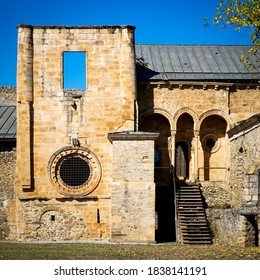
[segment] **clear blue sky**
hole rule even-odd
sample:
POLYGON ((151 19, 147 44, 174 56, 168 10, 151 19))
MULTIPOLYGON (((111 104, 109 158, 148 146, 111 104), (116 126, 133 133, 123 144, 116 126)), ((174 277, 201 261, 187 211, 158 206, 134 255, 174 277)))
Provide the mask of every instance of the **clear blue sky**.
POLYGON ((204 29, 202 17, 205 16, 213 17, 217 6, 220 0, 134 0, 130 1, 114 0, 74 0, 70 1, 52 0, 0 0, 0 22, 1 26, 0 53, 0 85, 11 86, 16 84, 17 35, 17 31, 16 26, 21 23, 35 25, 136 25, 135 40, 137 44, 247 44, 251 44, 250 38, 247 31, 238 33, 231 30, 221 30, 211 27, 204 29))

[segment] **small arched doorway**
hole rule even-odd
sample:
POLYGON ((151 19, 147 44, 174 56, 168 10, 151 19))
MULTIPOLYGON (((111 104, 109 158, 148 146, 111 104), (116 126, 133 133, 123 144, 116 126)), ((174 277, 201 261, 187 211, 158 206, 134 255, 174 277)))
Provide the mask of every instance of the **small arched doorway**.
POLYGON ((171 162, 171 157, 170 159, 171 151, 171 131, 170 124, 167 118, 160 114, 154 113, 143 118, 139 126, 139 131, 152 132, 159 132, 159 136, 155 143, 155 155, 154 162, 155 168, 154 172, 155 176, 156 191, 155 208, 157 219, 157 225, 155 235, 156 242, 172 242, 176 241, 175 214, 175 197, 173 185, 173 178, 171 162))
POLYGON ((195 172, 194 167, 191 166, 192 156, 194 157, 194 150, 192 155, 192 149, 191 149, 194 137, 194 121, 191 115, 187 113, 184 113, 178 118, 176 126, 177 128, 176 133, 175 156, 175 171, 176 179, 180 181, 190 180, 196 176, 194 176, 195 172), (192 172, 192 177, 191 175, 192 172))
POLYGON ((180 141, 176 143, 175 150, 175 163, 176 169, 175 167, 176 177, 180 180, 184 180, 187 178, 189 178, 189 152, 188 145, 187 143, 183 141, 180 141))

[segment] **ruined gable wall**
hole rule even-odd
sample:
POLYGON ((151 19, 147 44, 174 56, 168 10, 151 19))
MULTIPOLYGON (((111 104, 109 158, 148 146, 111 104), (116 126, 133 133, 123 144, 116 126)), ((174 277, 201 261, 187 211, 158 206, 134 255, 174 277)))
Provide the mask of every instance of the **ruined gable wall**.
MULTIPOLYGON (((110 200, 112 177, 112 146, 107 137, 108 133, 116 131, 134 129, 135 72, 133 36, 134 27, 42 27, 20 26, 18 30, 18 86, 17 167, 16 191, 20 202, 16 205, 19 215, 19 228, 20 234, 17 238, 24 239, 30 238, 58 240, 71 239, 110 239, 110 200), (72 190, 70 195, 64 195, 63 190, 55 185, 50 177, 54 174, 49 163, 57 151, 62 151, 63 157, 73 146, 73 138, 83 151, 91 151, 97 158, 100 164, 100 179, 97 183, 97 187, 88 194, 79 195, 75 198, 72 190), (75 51, 86 52, 87 62, 87 90, 70 92, 63 89, 63 53, 67 51, 75 51), (66 232, 51 231, 57 226, 61 228, 69 221, 75 223, 76 232, 71 232, 69 227, 66 232)), ((93 160, 93 155, 89 154, 89 160, 93 160)))

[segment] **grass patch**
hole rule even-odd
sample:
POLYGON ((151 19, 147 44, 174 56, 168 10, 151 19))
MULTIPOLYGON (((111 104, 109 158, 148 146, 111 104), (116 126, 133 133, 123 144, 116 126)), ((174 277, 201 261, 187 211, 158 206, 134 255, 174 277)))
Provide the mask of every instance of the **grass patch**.
POLYGON ((214 245, 190 245, 168 244, 145 245, 127 244, 110 244, 88 243, 26 243, 0 242, 0 260, 260 260, 260 247, 245 248, 240 246, 214 245))

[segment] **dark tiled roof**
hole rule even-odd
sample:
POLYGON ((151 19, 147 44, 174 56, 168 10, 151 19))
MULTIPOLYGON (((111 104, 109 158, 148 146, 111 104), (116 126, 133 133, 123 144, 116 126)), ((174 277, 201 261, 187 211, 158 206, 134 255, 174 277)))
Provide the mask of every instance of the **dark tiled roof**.
MULTIPOLYGON (((260 80, 259 68, 255 69, 249 70, 246 63, 241 62, 240 57, 248 54, 249 46, 210 45, 136 45, 136 58, 141 60, 144 67, 138 67, 138 80, 194 80, 229 81, 260 80)), ((256 56, 253 55, 249 63, 256 66, 256 60, 260 58, 259 52, 256 56)))
POLYGON ((10 105, 0 104, 0 139, 15 139, 16 137, 16 106, 14 105, 10 105))

